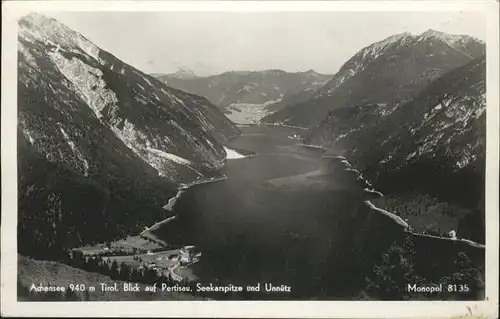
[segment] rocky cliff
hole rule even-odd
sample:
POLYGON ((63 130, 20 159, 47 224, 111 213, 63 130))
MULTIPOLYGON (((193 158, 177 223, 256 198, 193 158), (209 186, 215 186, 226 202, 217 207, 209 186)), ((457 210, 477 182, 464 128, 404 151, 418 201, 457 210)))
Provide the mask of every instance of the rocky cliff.
MULTIPOLYGON (((345 107, 332 110, 322 124, 312 131, 308 139, 312 143, 326 145, 331 149, 344 155, 384 192, 421 191, 478 212, 479 219, 484 222, 484 192, 486 111, 485 96, 485 83, 486 69, 484 55, 461 67, 451 71, 431 83, 417 95, 390 112, 384 105, 373 104, 354 107, 345 107)), ((483 235, 470 233, 473 228, 481 228, 479 222, 470 227, 462 227, 466 235, 480 241, 484 241, 483 235)))
POLYGON ((138 229, 165 216, 162 207, 174 193, 178 183, 210 175, 224 164, 226 154, 224 148, 225 141, 239 131, 214 105, 204 98, 179 91, 121 61, 111 54, 99 48, 80 34, 53 19, 37 14, 31 14, 19 20, 18 65, 18 91, 19 227, 20 249, 36 250, 36 247, 67 247, 78 243, 124 235, 129 229, 138 229))

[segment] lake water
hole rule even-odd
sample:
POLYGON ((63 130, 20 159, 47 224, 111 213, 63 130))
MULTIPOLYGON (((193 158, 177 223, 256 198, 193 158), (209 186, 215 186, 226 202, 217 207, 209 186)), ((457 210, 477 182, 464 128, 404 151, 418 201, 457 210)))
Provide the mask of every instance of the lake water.
MULTIPOLYGON (((166 224, 153 232, 167 243, 196 245, 203 255, 201 261, 192 267, 196 275, 206 281, 247 285, 269 282, 294 286, 294 297, 306 296, 313 297, 325 288, 333 270, 338 268, 335 246, 345 239, 346 226, 352 225, 352 217, 363 203, 359 198, 360 190, 353 181, 342 175, 343 167, 338 160, 322 159, 322 151, 299 146, 299 142, 288 137, 293 134, 302 134, 300 129, 256 125, 242 128, 243 134, 230 142, 227 147, 255 152, 254 156, 228 161, 222 172, 229 178, 218 182, 193 186, 186 190, 175 204, 174 210, 179 217, 174 222, 166 224)), ((337 287, 331 294, 343 294, 348 287, 337 287)))

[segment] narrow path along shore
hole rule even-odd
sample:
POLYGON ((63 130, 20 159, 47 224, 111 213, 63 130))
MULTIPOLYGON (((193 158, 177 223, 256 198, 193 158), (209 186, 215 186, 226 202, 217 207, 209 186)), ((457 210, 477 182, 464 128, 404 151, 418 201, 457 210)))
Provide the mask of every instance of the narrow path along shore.
MULTIPOLYGON (((226 175, 218 177, 214 177, 197 180, 190 183, 180 185, 177 193, 174 197, 170 198, 167 203, 163 208, 168 211, 174 212, 174 208, 177 201, 188 188, 198 185, 212 183, 221 181, 227 179, 226 175)), ((178 215, 175 215, 160 221, 149 227, 140 233, 140 236, 145 236, 148 232, 153 231, 157 229, 162 225, 170 222, 176 219, 178 215)), ((172 267, 168 267, 163 271, 170 275, 172 279, 179 282, 183 280, 183 277, 174 272, 180 265, 180 261, 172 267)), ((224 147, 226 154, 226 160, 233 160, 248 157, 239 153, 236 151, 226 147, 224 147)))
POLYGON ((363 202, 371 209, 381 213, 389 217, 395 221, 397 223, 402 226, 406 229, 408 229, 409 225, 403 219, 398 216, 387 211, 377 207, 372 203, 368 200, 367 200, 363 202))
POLYGON ((178 263, 173 266, 174 267, 168 268, 168 271, 171 277, 176 281, 182 281, 183 279, 183 277, 175 273, 175 271, 180 265, 180 263, 178 263))
POLYGON ((175 219, 176 217, 177 216, 172 216, 168 218, 156 223, 150 227, 149 227, 140 233, 140 236, 143 236, 146 232, 150 231, 155 230, 162 224, 167 223, 175 219))
MULTIPOLYGON (((370 201, 366 199, 365 203, 369 208, 379 212, 391 218, 397 223, 405 228, 405 232, 409 233, 416 236, 432 238, 440 240, 453 241, 458 241, 463 242, 473 247, 485 249, 485 245, 477 243, 468 239, 460 238, 451 238, 419 233, 410 230, 410 226, 400 217, 392 213, 380 208, 376 206, 370 201)), ((358 179, 365 181, 368 185, 372 185, 369 181, 362 176, 359 170, 353 168, 352 166, 345 157, 346 156, 329 154, 330 155, 323 155, 322 158, 328 158, 340 160, 344 165, 347 171, 350 171, 358 174, 358 179)), ((365 189, 366 192, 374 194, 378 196, 383 196, 382 193, 374 189, 365 189)), ((300 144, 304 147, 309 147, 316 148, 321 147, 326 154, 329 150, 317 145, 300 144)))
POLYGON ((436 236, 427 234, 417 233, 407 230, 407 232, 419 237, 423 237, 432 238, 440 240, 445 240, 449 241, 462 242, 467 244, 470 246, 477 248, 486 249, 485 245, 477 243, 471 240, 462 238, 452 238, 436 236))
MULTIPOLYGON (((190 183, 180 185, 177 192, 175 196, 169 199, 167 203, 163 208, 168 211, 173 212, 175 205, 177 201, 188 188, 197 185, 211 183, 221 181, 227 179, 226 175, 218 177, 214 177, 197 180, 190 183)), ((145 235, 149 231, 155 230, 161 225, 173 221, 177 217, 175 215, 162 220, 147 228, 139 234, 141 236, 145 235)), ((239 153, 236 151, 226 147, 224 147, 226 154, 226 160, 230 160, 243 158, 248 157, 239 153)))
POLYGON ((292 128, 304 130, 309 130, 309 128, 297 126, 288 125, 284 124, 269 123, 265 123, 261 122, 262 123, 255 123, 258 125, 275 126, 281 127, 292 128))
MULTIPOLYGON (((227 158, 226 166, 222 172, 228 176, 198 180, 180 187, 175 199, 169 200, 168 205, 169 210, 175 213, 175 204, 178 198, 183 196, 192 195, 195 208, 200 210, 200 214, 205 214, 201 221, 213 219, 213 224, 218 226, 221 221, 232 218, 235 208, 240 208, 241 215, 251 220, 250 214, 257 212, 266 212, 261 216, 257 216, 257 221, 262 222, 267 219, 273 222, 287 216, 273 215, 276 210, 275 205, 268 205, 269 197, 258 197, 267 195, 265 187, 260 190, 261 180, 267 180, 268 176, 273 176, 273 181, 279 185, 289 185, 302 183, 301 178, 293 179, 294 176, 307 177, 324 174, 324 162, 327 162, 326 168, 334 167, 335 171, 339 172, 341 178, 345 177, 349 185, 354 184, 361 197, 358 201, 367 215, 377 218, 381 215, 385 222, 392 224, 407 236, 417 239, 424 237, 430 237, 429 242, 438 244, 443 243, 447 248, 449 241, 454 241, 457 245, 450 242, 449 246, 462 248, 467 245, 473 246, 480 254, 484 246, 465 239, 457 239, 414 233, 410 225, 399 216, 376 206, 373 199, 385 196, 375 189, 363 176, 361 169, 357 169, 340 153, 336 154, 319 145, 312 145, 304 143, 300 140, 290 140, 288 130, 282 129, 274 129, 279 134, 267 136, 267 128, 247 129, 250 134, 264 132, 259 136, 248 138, 242 138, 243 143, 233 143, 235 150, 226 147, 227 158), (241 205, 239 194, 244 194, 248 191, 262 191, 254 197, 262 200, 261 206, 249 206, 241 205), (312 163, 306 160, 300 162, 300 171, 296 169, 294 158, 275 156, 282 153, 292 157, 310 154, 312 160, 318 163, 312 163), (244 160, 247 149, 259 155, 251 160, 244 160), (194 187, 200 184, 214 183, 230 178, 228 182, 200 187, 194 187), (280 168, 287 163, 294 167, 290 171, 280 168), (239 176, 242 168, 250 174, 239 176), (444 240, 447 242, 437 242, 433 240, 444 240), (274 179, 275 170, 279 171, 274 179), (190 193, 182 195, 186 190, 190 193), (226 188, 230 189, 225 195, 226 188), (241 146, 241 153, 237 150, 241 146), (211 217, 214 212, 216 217, 211 217), (420 236, 415 238, 411 236, 420 236)), ((189 276, 194 270, 189 266, 185 269, 178 262, 169 264, 164 270, 174 281, 180 281, 189 276)), ((197 245, 204 246, 199 238, 211 238, 211 234, 222 231, 228 231, 226 227, 211 227, 208 232, 204 229, 196 233, 198 241, 190 243, 197 245)), ((150 230, 164 227, 163 223, 175 220, 174 216, 153 225, 150 230)), ((211 248, 219 249, 219 242, 209 243, 211 248)), ((234 221, 233 228, 237 229, 239 221, 234 221)), ((202 267, 214 266, 204 262, 202 267)), ((281 228, 276 227, 277 232, 281 234, 281 228)), ((304 210, 297 208, 298 215, 304 210)), ((176 213, 180 214, 178 205, 176 213)), ((276 238, 281 238, 278 233, 276 238)))
POLYGON ((211 183, 221 181, 227 179, 227 176, 223 175, 224 176, 210 178, 202 179, 199 180, 191 183, 186 184, 182 184, 179 189, 180 190, 185 190, 193 186, 203 184, 211 183))

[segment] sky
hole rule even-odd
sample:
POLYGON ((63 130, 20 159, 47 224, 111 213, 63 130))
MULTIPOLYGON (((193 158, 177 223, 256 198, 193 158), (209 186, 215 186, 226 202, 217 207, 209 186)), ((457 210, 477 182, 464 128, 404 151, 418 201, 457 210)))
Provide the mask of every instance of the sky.
POLYGON ((480 13, 454 11, 436 12, 329 12, 41 12, 56 19, 82 34, 98 46, 146 73, 172 73, 180 69, 190 69, 199 76, 207 76, 233 70, 253 70, 280 69, 291 72, 306 71, 312 69, 323 74, 333 74, 361 48, 395 34, 403 32, 418 34, 430 29, 456 34, 467 34, 486 41, 485 19, 480 13))

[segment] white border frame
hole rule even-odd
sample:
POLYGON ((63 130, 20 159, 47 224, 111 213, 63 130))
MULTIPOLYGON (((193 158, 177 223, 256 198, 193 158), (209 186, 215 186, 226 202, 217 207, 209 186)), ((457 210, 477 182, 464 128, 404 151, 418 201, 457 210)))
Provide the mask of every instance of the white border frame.
POLYGON ((499 165, 499 72, 499 31, 498 2, 493 0, 487 1, 470 1, 275 1, 100 1, 14 1, 2 2, 2 91, 1 130, 2 213, 1 236, 1 311, 3 316, 115 316, 128 317, 132 316, 207 317, 332 317, 355 318, 363 317, 380 318, 414 318, 418 317, 439 318, 458 316, 498 317, 498 277, 499 165), (143 302, 91 302, 91 306, 84 302, 51 302, 17 302, 16 282, 17 266, 17 163, 17 18, 34 11, 463 11, 483 11, 487 19, 487 145, 486 168, 486 293, 487 301, 473 302, 450 301, 446 302, 414 301, 410 302, 332 301, 182 301, 148 302, 146 307, 143 302))

